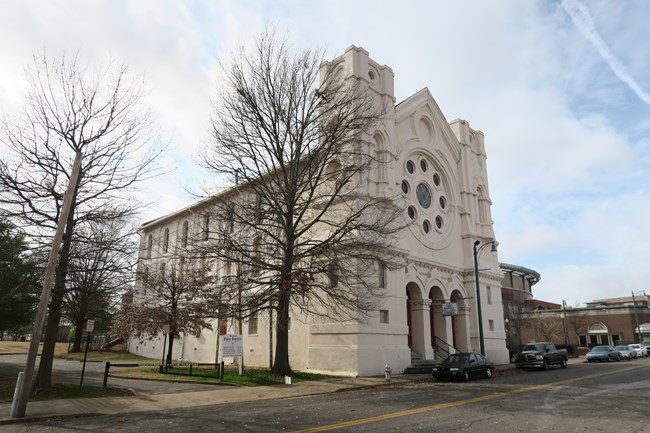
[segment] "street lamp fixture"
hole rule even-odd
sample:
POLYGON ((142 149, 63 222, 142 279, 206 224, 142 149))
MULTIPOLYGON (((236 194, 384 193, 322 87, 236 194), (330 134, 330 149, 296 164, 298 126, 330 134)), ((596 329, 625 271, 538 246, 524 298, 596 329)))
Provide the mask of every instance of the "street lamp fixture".
POLYGON ((480 353, 485 356, 485 349, 483 327, 482 314, 479 279, 478 259, 478 255, 482 249, 491 244, 491 254, 497 254, 497 246, 496 241, 491 241, 481 245, 479 240, 476 240, 473 245, 474 271, 475 275, 476 293, 477 303, 478 325, 479 333, 480 353))

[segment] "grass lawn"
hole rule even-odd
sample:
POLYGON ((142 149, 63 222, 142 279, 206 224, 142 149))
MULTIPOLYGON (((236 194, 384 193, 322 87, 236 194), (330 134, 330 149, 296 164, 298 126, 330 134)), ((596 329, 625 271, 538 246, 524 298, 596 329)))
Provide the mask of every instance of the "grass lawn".
MULTIPOLYGON (((130 390, 118 388, 101 388, 85 386, 72 385, 54 384, 51 390, 39 393, 30 397, 28 401, 76 398, 106 397, 113 396, 129 396, 134 395, 130 390)), ((12 402, 14 393, 17 374, 7 375, 0 372, 0 403, 12 402)))
MULTIPOLYGON (((29 350, 30 342, 10 341, 0 341, 0 354, 27 354, 29 350)), ((63 354, 67 353, 68 343, 56 343, 55 348, 55 358, 63 354)), ((43 344, 41 342, 39 346, 38 352, 40 355, 42 348, 43 344)))

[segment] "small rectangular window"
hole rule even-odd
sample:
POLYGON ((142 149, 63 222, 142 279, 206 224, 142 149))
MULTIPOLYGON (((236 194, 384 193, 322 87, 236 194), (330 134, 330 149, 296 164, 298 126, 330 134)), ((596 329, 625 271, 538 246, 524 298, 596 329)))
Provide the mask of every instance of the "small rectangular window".
POLYGON ((488 326, 490 331, 494 331, 494 320, 488 320, 488 326))
POLYGON ((487 296, 487 302, 488 304, 492 304, 492 293, 491 288, 490 286, 486 286, 487 296))
POLYGON ((258 332, 258 316, 256 311, 252 316, 249 317, 248 322, 248 334, 251 335, 256 335, 258 332))
POLYGON ((384 324, 388 324, 389 322, 389 311, 387 310, 379 310, 379 317, 380 323, 384 324))

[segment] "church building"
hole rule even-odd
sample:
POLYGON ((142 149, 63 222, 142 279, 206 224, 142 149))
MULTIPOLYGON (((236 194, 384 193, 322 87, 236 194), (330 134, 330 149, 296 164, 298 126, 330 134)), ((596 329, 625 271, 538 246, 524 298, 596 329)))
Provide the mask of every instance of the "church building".
MULTIPOLYGON (((379 161, 384 161, 364 185, 368 193, 392 198, 402 210, 405 224, 394 247, 403 259, 403 266, 380 268, 377 283, 386 293, 377 310, 365 321, 345 322, 314 320, 308 316, 291 317, 289 335, 290 361, 293 369, 308 372, 354 376, 381 375, 388 363, 394 373, 400 373, 416 361, 438 359, 456 351, 483 352, 497 364, 509 363, 501 290, 503 275, 495 252, 497 243, 493 227, 484 135, 465 120, 448 121, 426 87, 397 104, 394 95, 394 74, 390 67, 376 63, 362 47, 350 46, 341 56, 328 63, 342 69, 344 74, 366 82, 377 98, 387 106, 387 116, 373 136, 373 149, 379 161)), ((209 223, 203 218, 205 206, 210 206, 210 200, 205 200, 145 224, 141 228, 141 249, 140 266, 162 260, 167 252, 209 223)), ((242 324, 244 366, 269 368, 274 352, 274 317, 265 311, 244 320, 242 324)), ((212 330, 203 330, 200 334, 179 336, 174 347, 174 358, 192 362, 212 363, 217 359, 217 335, 239 333, 240 324, 233 321, 218 324, 215 319, 212 330)), ((139 355, 161 359, 163 338, 149 340, 130 340, 129 350, 139 355)), ((134 303, 143 297, 136 282, 134 303)))

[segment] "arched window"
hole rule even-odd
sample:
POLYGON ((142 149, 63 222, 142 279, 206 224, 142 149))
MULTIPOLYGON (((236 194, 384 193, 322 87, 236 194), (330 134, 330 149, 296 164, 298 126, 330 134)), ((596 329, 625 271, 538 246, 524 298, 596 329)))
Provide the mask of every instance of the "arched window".
POLYGON ((188 243, 188 238, 189 226, 188 221, 183 222, 182 234, 181 243, 183 248, 186 248, 188 243))
POLYGON ((163 239, 163 253, 167 253, 168 252, 169 244, 169 228, 165 229, 163 239))
POLYGON ((151 258, 152 254, 153 240, 153 236, 150 234, 148 237, 147 241, 146 258, 151 258))
POLYGON ((387 177, 387 166, 386 149, 385 142, 381 134, 379 133, 374 135, 374 140, 376 145, 377 175, 377 181, 385 181, 387 177))
POLYGON ((478 205, 479 223, 488 223, 487 210, 488 202, 484 191, 482 187, 478 187, 477 190, 478 202, 477 207, 478 205))
POLYGON ((203 217, 203 240, 207 240, 209 239, 210 229, 210 217, 209 213, 206 212, 203 217))

